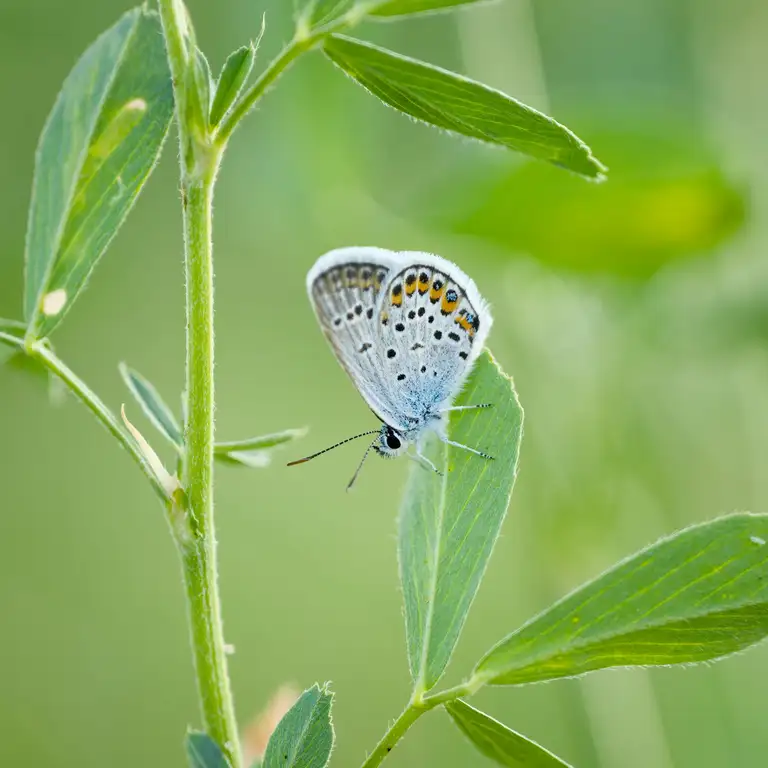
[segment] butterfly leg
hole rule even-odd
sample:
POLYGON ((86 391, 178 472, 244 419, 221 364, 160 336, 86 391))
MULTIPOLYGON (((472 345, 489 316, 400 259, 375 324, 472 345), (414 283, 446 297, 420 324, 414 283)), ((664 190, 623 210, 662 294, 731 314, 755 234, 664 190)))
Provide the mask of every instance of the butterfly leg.
POLYGON ((425 456, 418 452, 417 451, 417 455, 407 454, 409 458, 415 462, 420 466, 425 469, 430 469, 435 472, 439 476, 443 477, 443 473, 425 456))
POLYGON ((494 457, 487 454, 478 450, 446 438, 440 438, 447 444, 465 450, 488 460, 494 460, 494 457))
POLYGON ((445 413, 449 412, 482 409, 493 407, 494 403, 482 403, 484 404, 469 405, 457 406, 453 406, 442 410, 441 413, 445 413))

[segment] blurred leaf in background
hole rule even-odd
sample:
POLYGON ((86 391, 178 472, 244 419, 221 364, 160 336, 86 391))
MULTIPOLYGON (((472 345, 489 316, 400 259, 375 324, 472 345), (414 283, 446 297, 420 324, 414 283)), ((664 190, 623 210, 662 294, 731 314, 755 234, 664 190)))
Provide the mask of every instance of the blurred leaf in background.
POLYGON ((724 173, 711 152, 707 152, 696 138, 672 127, 660 134, 656 125, 651 133, 640 133, 637 129, 609 134, 603 130, 588 133, 612 171, 610 183, 585 188, 578 180, 534 164, 511 166, 502 160, 448 173, 429 189, 422 189, 414 206, 415 214, 433 226, 455 234, 480 238, 513 254, 530 256, 552 267, 577 272, 646 279, 671 262, 708 255, 734 234, 746 221, 745 189, 724 173))

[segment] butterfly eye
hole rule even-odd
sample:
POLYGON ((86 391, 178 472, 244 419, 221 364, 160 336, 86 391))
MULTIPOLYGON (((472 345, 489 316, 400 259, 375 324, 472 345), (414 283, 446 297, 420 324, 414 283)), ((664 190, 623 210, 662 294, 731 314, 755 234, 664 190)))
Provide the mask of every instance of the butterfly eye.
POLYGON ((387 446, 392 450, 398 450, 401 446, 401 442, 394 433, 388 433, 386 438, 387 446))

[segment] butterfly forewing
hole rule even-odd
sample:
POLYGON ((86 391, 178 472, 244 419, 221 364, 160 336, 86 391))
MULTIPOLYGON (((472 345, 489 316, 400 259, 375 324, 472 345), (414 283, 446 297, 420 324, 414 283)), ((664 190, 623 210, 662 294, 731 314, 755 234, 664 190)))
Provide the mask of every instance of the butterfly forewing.
POLYGON ((399 255, 407 266, 393 271, 388 283, 381 292, 377 314, 386 373, 384 379, 388 388, 388 399, 398 404, 408 422, 424 420, 426 415, 435 413, 456 395, 483 346, 492 322, 490 312, 471 280, 457 267, 441 257, 418 253, 404 253, 399 255))
POLYGON ((383 420, 394 427, 400 425, 397 405, 392 403, 385 377, 387 371, 379 338, 379 323, 378 314, 379 300, 392 272, 398 267, 397 255, 387 250, 374 248, 345 248, 329 252, 320 258, 308 275, 307 282, 308 292, 320 325, 336 356, 370 407, 383 420))

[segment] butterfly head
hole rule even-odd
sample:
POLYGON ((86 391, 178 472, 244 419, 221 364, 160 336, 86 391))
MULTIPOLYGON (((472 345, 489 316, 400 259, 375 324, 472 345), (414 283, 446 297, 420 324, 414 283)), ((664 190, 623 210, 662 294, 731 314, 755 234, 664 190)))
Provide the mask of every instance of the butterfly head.
POLYGON ((372 446, 374 451, 381 456, 385 458, 393 458, 402 454, 408 449, 409 442, 403 433, 386 424, 381 427, 378 437, 372 446))

